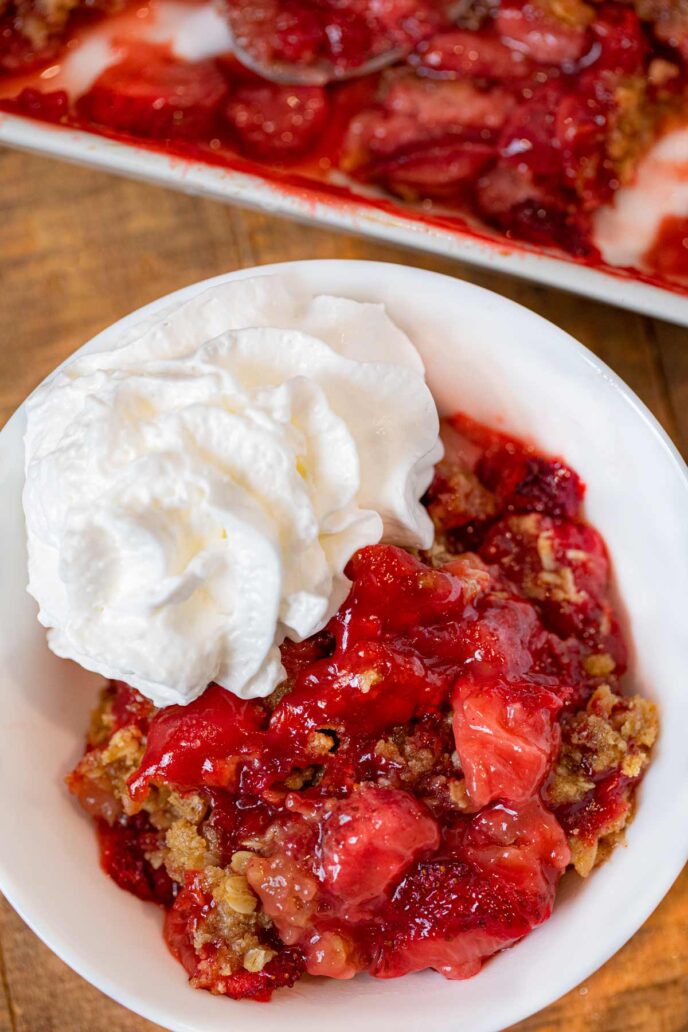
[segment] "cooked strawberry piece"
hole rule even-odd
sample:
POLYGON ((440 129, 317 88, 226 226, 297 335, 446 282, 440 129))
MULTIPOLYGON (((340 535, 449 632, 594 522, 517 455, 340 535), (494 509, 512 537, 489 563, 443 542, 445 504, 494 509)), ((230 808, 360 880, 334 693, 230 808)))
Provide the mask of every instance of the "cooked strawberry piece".
POLYGON ((241 86, 233 92, 225 110, 226 121, 231 128, 241 150, 254 157, 277 161, 302 154, 317 141, 327 119, 328 103, 325 91, 319 87, 292 87, 261 83, 241 86))
POLYGON ((618 108, 617 76, 609 72, 587 72, 574 83, 565 80, 553 81, 536 88, 530 98, 513 111, 503 128, 499 143, 502 159, 525 171, 537 188, 533 198, 543 207, 576 217, 581 226, 588 212, 610 198, 613 188, 615 171, 608 152, 611 131, 618 108))
POLYGON ((197 875, 192 875, 180 889, 172 906, 166 914, 164 929, 164 937, 168 947, 176 959, 180 961, 189 976, 194 976, 198 967, 198 957, 193 944, 194 935, 200 921, 211 904, 211 898, 201 887, 197 875))
POLYGON ((486 808, 472 818, 461 841, 461 848, 464 858, 487 874, 495 875, 541 907, 538 922, 549 916, 557 881, 569 862, 570 854, 563 831, 557 819, 534 797, 519 804, 497 805, 486 808))
POLYGON ((233 33, 239 45, 261 64, 267 64, 275 59, 300 64, 307 64, 315 60, 323 43, 323 26, 316 10, 306 4, 286 3, 282 0, 263 0, 259 3, 248 0, 235 0, 228 7, 227 13, 233 33))
POLYGON ((344 800, 327 800, 311 807, 292 796, 287 799, 292 816, 280 819, 269 834, 270 857, 252 857, 247 869, 248 881, 261 900, 266 913, 272 918, 284 943, 301 946, 309 973, 347 979, 368 965, 371 943, 376 938, 374 929, 362 935, 363 922, 382 921, 389 892, 418 855, 436 849, 440 839, 438 826, 422 803, 405 791, 365 784, 344 800), (296 812, 302 808, 304 816, 300 821, 296 812))
POLYGON ((507 120, 500 138, 500 149, 503 156, 517 165, 524 164, 537 177, 561 177, 562 167, 561 146, 556 134, 558 109, 568 91, 559 83, 549 83, 535 91, 532 98, 515 109, 507 120))
MULTIPOLYGON (((366 967, 366 960, 354 935, 355 928, 341 911, 343 904, 324 887, 319 866, 318 836, 321 827, 322 807, 305 807, 307 820, 299 820, 295 815, 281 819, 270 831, 270 857, 253 857, 248 865, 246 874, 250 885, 260 899, 265 912, 273 922, 282 942, 291 947, 298 947, 303 955, 306 970, 311 974, 347 980, 366 967)), ((290 802, 299 805, 294 796, 289 796, 290 802)))
POLYGON ((572 214, 571 207, 559 199, 546 196, 541 200, 532 199, 519 203, 492 221, 511 238, 546 247, 558 247, 576 257, 588 257, 597 253, 596 249, 590 238, 590 220, 588 216, 572 214))
POLYGON ((351 119, 343 146, 342 167, 365 180, 379 180, 402 192, 412 189, 428 195, 446 197, 470 179, 474 179, 496 155, 494 147, 497 134, 515 102, 511 94, 498 86, 481 90, 465 80, 432 81, 403 72, 388 76, 379 103, 362 111, 351 119))
POLYGON ((518 50, 507 46, 491 31, 479 31, 455 30, 434 35, 419 51, 418 63, 434 72, 450 73, 459 78, 475 78, 499 81, 519 80, 530 75, 533 68, 532 63, 525 54, 518 50))
POLYGON ((594 66, 595 74, 605 70, 626 74, 635 74, 642 70, 643 64, 648 51, 648 45, 638 16, 632 8, 613 3, 605 3, 597 15, 591 27, 595 41, 601 50, 595 59, 594 66))
POLYGON ((538 63, 549 65, 569 65, 581 58, 589 45, 587 26, 594 16, 592 9, 580 0, 569 0, 570 16, 566 18, 556 16, 556 5, 546 0, 502 0, 496 11, 495 18, 496 30, 505 42, 538 63))
POLYGON ((10 101, 5 101, 6 108, 28 116, 51 122, 60 122, 68 115, 70 106, 68 94, 63 90, 45 92, 28 87, 23 89, 15 99, 10 101))
POLYGON ((474 619, 465 623, 462 629, 461 643, 456 645, 455 661, 461 664, 461 672, 474 679, 489 679, 496 678, 517 679, 524 675, 537 675, 550 679, 544 683, 558 685, 557 694, 566 699, 569 688, 585 695, 589 692, 588 681, 583 663, 584 650, 576 638, 562 639, 555 634, 545 630, 534 607, 519 596, 513 595, 505 584, 495 584, 495 590, 477 603, 474 619))
POLYGON ((608 108, 598 96, 582 94, 580 87, 568 86, 559 82, 546 84, 534 91, 532 98, 518 107, 511 115, 505 125, 500 138, 500 148, 503 156, 517 165, 524 163, 535 177, 557 177, 562 186, 573 185, 582 159, 586 157, 592 162, 596 153, 603 155, 606 141, 608 108))
POLYGON ((386 891, 421 852, 434 849, 439 845, 439 828, 425 807, 408 793, 389 788, 363 785, 361 789, 346 799, 336 802, 326 813, 322 822, 318 850, 318 857, 325 887, 339 900, 349 920, 362 915, 376 903, 383 900, 386 891))
POLYGON ((579 515, 584 493, 584 485, 576 473, 558 459, 546 459, 512 442, 507 442, 504 446, 493 449, 484 456, 478 467, 478 475, 485 485, 496 495, 503 510, 510 512, 539 512, 550 516, 572 519, 579 515))
POLYGON ((385 162, 378 163, 375 177, 393 185, 396 190, 402 192, 407 191, 409 195, 420 194, 438 199, 456 197, 461 188, 472 183, 484 168, 495 158, 495 146, 467 141, 454 143, 438 144, 423 148, 415 153, 411 151, 385 162))
POLYGON ((226 82, 213 61, 187 62, 175 59, 168 50, 161 46, 140 43, 130 48, 123 60, 105 69, 89 90, 76 104, 81 116, 106 127, 156 139, 184 137, 203 140, 212 136, 218 110, 227 93, 226 82))
POLYGON ((352 978, 360 971, 364 970, 367 965, 362 958, 356 942, 340 932, 328 930, 315 931, 303 949, 307 972, 313 976, 334 978, 339 980, 352 978))
POLYGON ((522 802, 536 794, 549 770, 558 749, 560 734, 556 718, 563 702, 562 694, 525 680, 509 681, 496 679, 489 681, 459 681, 453 692, 454 732, 457 752, 466 780, 467 793, 476 810, 498 799, 522 802))
POLYGON ((511 96, 507 91, 493 88, 481 89, 464 82, 442 81, 429 80, 402 72, 389 74, 383 100, 384 107, 390 114, 416 121, 416 131, 426 133, 434 137, 440 136, 454 129, 484 129, 493 131, 499 129, 513 103, 511 96))
POLYGON ((534 799, 521 806, 494 806, 448 832, 436 858, 422 861, 407 876, 393 895, 390 916, 392 932, 386 933, 373 974, 389 978, 430 967, 455 980, 476 975, 486 958, 519 940, 551 914, 556 884, 569 859, 564 835, 555 819, 534 799))
MULTIPOLYGON (((449 868, 443 861, 422 868, 411 890, 418 899, 419 918, 426 926, 425 935, 412 925, 384 945, 372 974, 380 978, 397 978, 413 972, 432 969, 451 980, 467 979, 477 974, 487 959, 503 949, 510 947, 530 931, 532 927, 516 908, 510 912, 502 901, 503 914, 492 913, 484 904, 481 911, 484 925, 495 929, 491 931, 468 922, 462 929, 458 915, 473 908, 477 913, 484 891, 481 880, 466 872, 460 864, 449 868), (455 908, 457 912, 456 926, 446 933, 438 933, 432 923, 429 912, 421 909, 423 895, 432 899, 443 909, 455 908)), ((409 908, 417 901, 412 897, 409 908)), ((496 893, 492 904, 497 905, 496 893)))
POLYGON ((101 864, 106 873, 115 881, 118 886, 145 901, 152 901, 168 907, 174 899, 174 884, 163 867, 153 868, 146 855, 158 851, 161 844, 159 834, 151 824, 146 814, 141 813, 124 821, 118 821, 111 825, 101 819, 97 825, 101 864))
POLYGON ((150 784, 169 784, 182 787, 205 786, 227 786, 233 783, 240 763, 259 752, 262 747, 261 729, 265 722, 265 711, 258 701, 245 701, 212 683, 201 696, 186 706, 173 705, 158 711, 150 723, 146 748, 140 767, 128 783, 133 798, 145 799, 150 784))
POLYGON ((375 546, 359 550, 352 558, 345 571, 353 582, 351 593, 329 627, 343 650, 362 640, 375 640, 422 624, 431 623, 461 615, 465 607, 465 589, 463 578, 447 570, 433 570, 402 549, 392 546, 375 546), (387 605, 393 585, 395 600, 393 607, 387 605))
POLYGON ((312 830, 302 821, 286 817, 273 827, 271 837, 271 853, 270 857, 254 856, 248 864, 246 876, 251 887, 261 900, 264 911, 273 921, 282 941, 290 946, 306 940, 314 930, 314 921, 318 906, 319 883, 317 877, 309 868, 308 854, 314 850, 317 825, 312 830))

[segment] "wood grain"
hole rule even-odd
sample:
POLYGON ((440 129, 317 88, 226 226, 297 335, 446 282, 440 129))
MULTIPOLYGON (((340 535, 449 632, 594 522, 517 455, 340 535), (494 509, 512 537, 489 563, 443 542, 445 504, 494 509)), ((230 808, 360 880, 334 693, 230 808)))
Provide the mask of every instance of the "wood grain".
MULTIPOLYGON (((306 257, 378 259, 435 269, 497 290, 559 324, 607 361, 645 401, 685 453, 688 448, 688 333, 679 328, 560 292, 451 262, 288 222, 45 160, 0 150, 0 426, 39 380, 75 348, 104 326, 148 301, 194 281, 242 266, 306 257)), ((518 1026, 518 1032, 682 1032, 688 1031, 688 876, 685 872, 657 911, 623 950, 583 985, 546 1010, 518 1026)), ((149 1032, 155 1027, 119 1007, 72 973, 37 940, 6 903, 0 900, 0 1032, 149 1032)))

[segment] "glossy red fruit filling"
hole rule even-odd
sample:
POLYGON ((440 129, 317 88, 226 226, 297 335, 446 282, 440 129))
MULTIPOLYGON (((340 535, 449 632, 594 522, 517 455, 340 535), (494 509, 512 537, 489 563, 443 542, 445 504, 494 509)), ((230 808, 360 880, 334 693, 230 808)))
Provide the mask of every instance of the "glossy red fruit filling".
POLYGON ((592 843, 605 831, 619 823, 623 824, 623 819, 629 814, 633 800, 628 788, 634 781, 619 771, 612 771, 599 777, 593 789, 581 801, 569 806, 558 806, 556 812, 557 818, 564 830, 575 835, 584 843, 592 843))
POLYGON ((473 78, 498 81, 522 80, 533 73, 533 63, 523 51, 506 44, 491 28, 476 31, 456 29, 435 34, 427 43, 420 47, 415 63, 432 72, 469 79, 473 78))
POLYGON ((363 970, 385 979, 430 967, 450 978, 469 978, 493 953, 512 945, 550 916, 558 880, 572 857, 566 840, 594 851, 600 838, 618 832, 627 821, 652 735, 644 729, 642 705, 611 690, 625 663, 625 649, 610 598, 609 562, 602 538, 580 518, 585 485, 564 462, 458 416, 443 427, 446 451, 426 500, 438 533, 432 555, 416 555, 386 544, 360 549, 347 566, 350 594, 325 629, 302 643, 285 642, 281 652, 287 678, 270 699, 244 702, 213 684, 194 702, 157 711, 121 681, 111 686, 104 731, 96 735, 68 784, 89 812, 99 817, 103 865, 121 887, 168 907, 164 936, 195 987, 232 997, 265 1000, 305 972, 344 980, 363 970), (180 821, 184 844, 167 875, 164 867, 181 813, 197 815, 180 821), (245 908, 228 912, 219 887, 239 883, 245 908), (259 944, 260 964, 246 962, 246 935, 259 944), (135 751, 124 797, 122 756, 135 751))
POLYGON ((592 24, 594 66, 597 72, 608 71, 625 75, 640 74, 649 55, 649 40, 642 23, 634 10, 629 7, 611 3, 603 4, 598 16, 592 24))
POLYGON ((434 819, 423 805, 407 793, 398 790, 365 785, 347 799, 335 802, 324 814, 320 823, 320 838, 316 852, 319 873, 324 889, 344 902, 349 920, 366 911, 373 901, 381 899, 400 874, 419 853, 436 848, 439 843, 439 829, 434 819))
POLYGON ((327 120, 328 102, 325 91, 319 87, 288 87, 271 84, 243 85, 233 92, 225 110, 225 118, 243 152, 255 157, 277 159, 301 154, 315 144, 327 120))
POLYGON ((522 516, 512 516, 497 522, 488 533, 481 548, 481 554, 487 563, 498 563, 506 576, 528 597, 535 602, 547 627, 563 638, 575 637, 597 653, 610 653, 621 673, 625 667, 626 654, 608 593, 609 577, 609 561, 603 539, 594 529, 584 524, 555 519, 535 512, 522 516))
POLYGON ((321 64, 332 77, 344 75, 380 55, 392 51, 410 49, 442 23, 446 3, 436 0, 385 0, 372 4, 364 0, 267 0, 234 0, 227 10, 233 32, 240 46, 253 60, 263 66, 283 62, 304 67, 321 64))
POLYGON ((466 780, 466 789, 471 802, 477 810, 503 797, 520 803, 536 795, 550 769, 558 750, 560 735, 556 719, 567 693, 556 693, 536 683, 527 681, 507 682, 496 679, 486 682, 459 681, 453 691, 454 731, 457 752, 466 780))
POLYGON ((512 441, 505 439, 490 446, 481 457, 477 470, 480 479, 485 486, 494 493, 503 512, 538 512, 554 517, 575 519, 579 516, 584 496, 584 486, 577 474, 558 459, 547 459, 512 441))
POLYGON ((449 199, 475 180, 497 155, 498 133, 514 104, 512 96, 500 87, 480 88, 467 81, 431 81, 404 72, 388 77, 377 105, 354 117, 349 124, 344 152, 344 166, 360 179, 381 181, 391 189, 412 196, 424 195, 441 199, 449 199))
POLYGON ((212 61, 186 62, 174 58, 166 47, 140 43, 130 49, 120 62, 105 69, 77 105, 81 117, 110 128, 157 139, 176 138, 207 138, 212 135, 218 111, 227 93, 226 81, 212 61))
MULTIPOLYGON (((100 17, 88 0, 69 0, 63 32, 34 4, 40 31, 11 7, 0 20, 0 108, 48 121, 151 141, 174 153, 242 170, 247 160, 270 166, 282 182, 288 166, 290 185, 301 188, 315 181, 332 196, 350 188, 365 205, 389 204, 355 184, 371 184, 416 204, 414 217, 466 229, 474 219, 507 237, 566 252, 595 266, 604 262, 595 242, 593 213, 634 176, 639 161, 655 139, 684 116, 688 86, 688 17, 668 0, 600 1, 511 0, 463 5, 440 0, 233 0, 224 10, 248 68, 228 53, 216 61, 181 61, 165 46, 142 42, 130 24, 116 40, 125 57, 104 72, 83 97, 48 88, 53 79, 41 79, 41 67, 54 60, 60 83, 60 49, 80 45, 100 17), (381 62, 355 82, 340 81, 388 54, 391 66, 380 72, 381 62), (306 86, 280 86, 280 62, 306 86)), ((663 279, 685 280, 680 237, 667 232, 664 246, 652 249, 640 271, 663 279)))
POLYGON ((446 422, 442 433, 445 450, 445 457, 438 465, 427 496, 428 509, 436 523, 467 549, 477 549, 496 517, 508 514, 533 512, 575 520, 580 516, 585 490, 584 484, 575 472, 559 459, 541 456, 532 447, 497 432, 489 431, 466 417, 460 416, 446 422))
POLYGON ((447 828, 437 856, 418 863, 401 882, 390 899, 391 929, 379 951, 374 972, 379 977, 394 977, 430 967, 455 980, 476 975, 485 959, 499 950, 511 946, 550 915, 557 883, 570 858, 565 837, 556 819, 534 798, 524 804, 498 804, 447 828))
POLYGON ((143 900, 171 906, 177 888, 163 867, 154 868, 146 856, 160 847, 160 837, 146 815, 142 813, 135 816, 120 820, 110 825, 104 819, 97 822, 101 864, 106 872, 120 888, 130 892, 143 900))
POLYGON ((345 145, 345 166, 361 179, 378 181, 403 196, 426 196, 473 206, 482 216, 511 235, 546 244, 555 244, 579 255, 594 255, 589 212, 609 198, 620 182, 615 153, 620 138, 618 128, 624 118, 640 121, 651 103, 627 77, 644 75, 651 51, 636 11, 613 2, 594 8, 578 0, 561 7, 533 0, 503 0, 477 29, 440 32, 422 44, 410 60, 423 74, 415 80, 402 71, 386 77, 377 105, 366 109, 351 122, 345 145), (495 110, 502 113, 496 143, 490 135, 496 125, 482 125, 479 156, 470 149, 471 168, 463 151, 459 162, 457 147, 471 141, 473 103, 467 97, 493 98, 495 110), (396 116, 394 96, 400 83, 409 94, 425 95, 424 116, 408 126, 396 116), (381 161, 381 143, 394 160, 381 161))
POLYGON ((547 65, 570 66, 583 56, 589 44, 587 28, 593 16, 591 9, 582 3, 570 3, 572 17, 565 20, 556 16, 556 6, 532 0, 504 0, 496 7, 495 26, 498 34, 508 46, 519 51, 537 63, 547 65))
POLYGON ((199 698, 187 706, 170 706, 159 711, 152 720, 148 730, 146 750, 137 773, 129 785, 133 798, 145 797, 150 783, 178 785, 182 787, 215 786, 228 787, 236 783, 238 765, 260 750, 258 733, 265 721, 265 714, 259 702, 242 700, 212 683, 199 698))
POLYGON ((431 854, 439 844, 441 831, 426 807, 404 791, 364 784, 347 798, 309 805, 288 797, 292 818, 279 820, 273 827, 269 855, 251 859, 246 877, 276 926, 282 942, 301 947, 309 973, 345 979, 370 965, 386 921, 389 893, 418 855, 431 854))

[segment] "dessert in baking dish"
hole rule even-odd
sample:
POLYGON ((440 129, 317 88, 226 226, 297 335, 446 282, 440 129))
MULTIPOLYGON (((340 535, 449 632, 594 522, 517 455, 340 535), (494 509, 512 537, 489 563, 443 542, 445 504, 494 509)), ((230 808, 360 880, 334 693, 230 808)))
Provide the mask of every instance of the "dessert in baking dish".
POLYGON ((6 109, 150 144, 234 168, 260 168, 290 184, 318 184, 333 196, 354 196, 374 205, 393 195, 424 218, 557 250, 590 264, 628 267, 665 279, 688 279, 687 102, 688 10, 677 0, 464 0, 388 0, 380 5, 361 0, 225 0, 219 8, 207 0, 153 0, 104 17, 96 5, 6 0, 0 37, 0 104, 6 109), (643 231, 636 243, 629 209, 645 211, 643 231), (654 161, 656 141, 670 160, 654 161))

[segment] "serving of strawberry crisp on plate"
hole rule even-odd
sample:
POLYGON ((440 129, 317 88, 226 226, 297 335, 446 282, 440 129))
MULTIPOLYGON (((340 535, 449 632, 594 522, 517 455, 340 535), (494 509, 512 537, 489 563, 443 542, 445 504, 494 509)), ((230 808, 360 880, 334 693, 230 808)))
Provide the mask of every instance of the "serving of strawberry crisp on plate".
POLYGON ((679 0, 311 0, 0 0, 0 110, 91 132, 267 178, 288 188, 408 213, 431 226, 546 250, 596 268, 631 269, 648 282, 685 290, 688 279, 688 5, 679 0))
POLYGON ((565 461, 458 414, 440 420, 415 346, 380 305, 306 292, 283 277, 263 276, 214 287, 134 328, 115 348, 78 357, 33 395, 28 404, 24 505, 29 543, 29 586, 54 652, 106 677, 88 732, 85 751, 66 783, 96 826, 103 869, 118 885, 164 911, 164 938, 194 987, 233 998, 265 1001, 306 974, 346 980, 363 971, 384 980, 429 968, 450 979, 467 979, 495 954, 516 944, 550 916, 562 875, 587 878, 623 839, 659 728, 655 704, 623 689, 628 655, 615 603, 606 543, 584 516, 585 485, 565 461))

